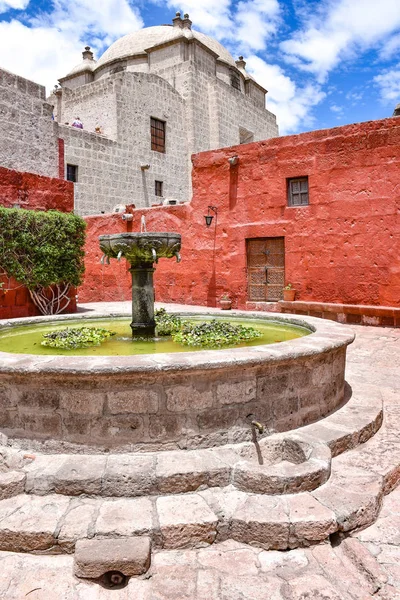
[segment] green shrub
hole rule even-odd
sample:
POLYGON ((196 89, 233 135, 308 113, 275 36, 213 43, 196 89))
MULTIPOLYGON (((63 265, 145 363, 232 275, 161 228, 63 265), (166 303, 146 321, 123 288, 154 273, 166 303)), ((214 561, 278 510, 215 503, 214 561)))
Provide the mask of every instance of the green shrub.
POLYGON ((81 284, 84 271, 84 264, 85 220, 71 213, 63 213, 56 211, 47 212, 0 207, 0 267, 8 277, 12 277, 29 290, 33 300, 43 314, 55 314, 67 306, 69 302, 68 294, 71 286, 77 286, 81 284))

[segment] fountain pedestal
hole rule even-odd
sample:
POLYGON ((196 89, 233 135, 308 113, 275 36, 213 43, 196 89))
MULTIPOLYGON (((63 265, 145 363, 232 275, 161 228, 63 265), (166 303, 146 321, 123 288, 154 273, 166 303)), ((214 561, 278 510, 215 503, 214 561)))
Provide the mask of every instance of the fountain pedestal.
POLYGON ((175 258, 180 261, 179 251, 181 247, 181 234, 158 232, 143 232, 141 233, 131 233, 104 235, 99 237, 100 246, 106 257, 119 259, 124 256, 131 264, 130 272, 132 276, 132 320, 131 327, 133 337, 145 336, 154 337, 155 331, 153 274, 155 270, 153 264, 158 262, 159 258, 175 258))
POLYGON ((155 333, 154 304, 154 297, 153 274, 155 270, 151 262, 145 262, 131 265, 130 271, 132 278, 132 322, 130 326, 134 337, 148 337, 146 336, 154 337, 155 333))

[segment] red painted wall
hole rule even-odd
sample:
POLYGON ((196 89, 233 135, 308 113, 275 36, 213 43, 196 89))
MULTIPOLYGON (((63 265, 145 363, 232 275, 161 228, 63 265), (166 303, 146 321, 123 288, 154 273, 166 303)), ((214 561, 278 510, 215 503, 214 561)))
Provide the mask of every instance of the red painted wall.
MULTIPOLYGON (((285 236, 285 278, 297 289, 297 299, 324 302, 394 306, 400 306, 400 118, 392 118, 280 138, 198 154, 193 157, 193 199, 190 204, 134 211, 134 221, 127 226, 134 231, 140 231, 140 214, 146 214, 147 228, 151 231, 176 231, 182 234, 182 262, 178 264, 171 260, 161 259, 155 274, 157 300, 214 306, 221 293, 229 291, 238 307, 245 308, 247 298, 245 238, 285 236), (310 206, 294 208, 286 206, 286 179, 308 175, 310 206), (218 207, 218 217, 208 230, 203 219, 209 204, 218 207), (228 157, 239 156, 238 166, 230 167, 228 157)), ((120 215, 88 217, 87 274, 79 295, 81 301, 129 299, 129 276, 125 262, 112 261, 110 266, 100 266, 101 253, 97 241, 98 234, 128 231, 120 215)))
POLYGON ((62 212, 71 212, 74 207, 74 192, 73 183, 68 181, 59 179, 46 177, 31 173, 20 172, 0 167, 0 206, 11 207, 16 204, 25 209, 44 210, 58 210, 62 212))
MULTIPOLYGON (((74 207, 74 188, 71 182, 63 180, 41 176, 36 174, 19 172, 0 167, 0 205, 9 208, 17 204, 22 208, 36 210, 58 210, 62 212, 71 212, 74 207)), ((40 313, 32 301, 27 289, 19 286, 18 282, 0 275, 0 281, 4 284, 0 291, 0 319, 39 315, 40 313)), ((76 312, 75 291, 72 290, 71 301, 67 312, 76 312)))

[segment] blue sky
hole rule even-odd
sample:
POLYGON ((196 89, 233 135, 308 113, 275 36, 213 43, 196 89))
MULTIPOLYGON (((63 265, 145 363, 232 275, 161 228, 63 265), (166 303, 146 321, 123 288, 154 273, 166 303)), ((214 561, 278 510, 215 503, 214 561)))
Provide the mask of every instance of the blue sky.
POLYGON ((169 23, 177 10, 190 13, 194 28, 216 38, 228 48, 234 57, 244 56, 249 70, 261 84, 268 89, 267 107, 277 115, 282 135, 391 116, 395 105, 400 102, 400 0, 190 0, 180 3, 169 0, 96 0, 55 0, 49 3, 42 0, 0 0, 0 66, 44 85, 49 93, 56 81, 81 61, 81 53, 85 45, 91 45, 97 59, 114 40, 140 28, 169 23))

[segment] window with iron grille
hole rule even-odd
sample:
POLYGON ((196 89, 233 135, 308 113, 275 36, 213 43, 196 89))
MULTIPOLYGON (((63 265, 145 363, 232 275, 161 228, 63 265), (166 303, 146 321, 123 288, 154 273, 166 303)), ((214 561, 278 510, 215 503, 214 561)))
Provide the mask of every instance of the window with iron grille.
POLYGON ((165 152, 165 122, 151 117, 151 149, 155 151, 161 152, 165 152))
POLYGON ((78 171, 78 167, 76 165, 68 164, 67 163, 67 167, 66 178, 67 180, 73 182, 77 182, 78 171))
POLYGON ((303 206, 309 204, 308 181, 308 177, 303 177, 299 178, 287 179, 288 202, 288 206, 303 206))
POLYGON ((231 86, 236 89, 239 90, 241 89, 240 84, 240 77, 235 73, 231 72, 230 78, 231 82, 231 86))
POLYGON ((164 182, 155 180, 155 196, 163 196, 163 183, 164 182))

